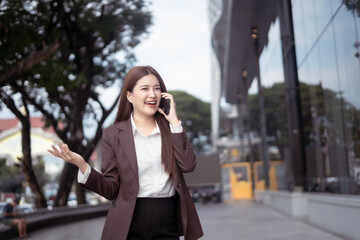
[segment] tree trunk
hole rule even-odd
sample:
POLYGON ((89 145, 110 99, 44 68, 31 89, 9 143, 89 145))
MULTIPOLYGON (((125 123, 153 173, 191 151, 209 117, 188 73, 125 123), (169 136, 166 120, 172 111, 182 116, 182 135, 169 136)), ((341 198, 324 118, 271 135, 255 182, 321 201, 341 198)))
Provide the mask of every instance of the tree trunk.
POLYGON ((78 204, 86 204, 85 191, 85 190, 80 184, 76 184, 76 192, 77 200, 78 204))
POLYGON ((43 193, 41 188, 38 183, 37 179, 34 173, 32 166, 31 147, 30 128, 30 124, 29 117, 27 116, 22 119, 21 118, 22 126, 22 146, 23 158, 21 159, 22 165, 22 170, 26 177, 26 179, 29 184, 30 188, 32 192, 35 196, 35 204, 36 208, 46 208, 47 206, 46 200, 43 193))
POLYGON ((67 203, 68 199, 74 179, 78 169, 75 165, 69 163, 65 163, 60 180, 59 188, 56 196, 54 202, 54 206, 67 206, 67 203))
MULTIPOLYGON (((47 203, 45 198, 42 192, 41 188, 38 183, 35 175, 34 172, 23 164, 23 166, 22 170, 26 177, 26 179, 29 184, 30 188, 32 192, 35 196, 35 206, 37 209, 41 208, 45 208, 47 207, 47 203)), ((23 158, 22 161, 27 161, 26 158, 23 158)))
POLYGON ((55 206, 67 206, 67 202, 72 186, 75 180, 76 188, 76 192, 77 200, 78 204, 85 204, 86 202, 85 196, 85 192, 82 186, 80 186, 77 182, 77 176, 78 168, 75 166, 71 164, 67 163, 65 163, 61 177, 59 187, 54 203, 55 206))
MULTIPOLYGON (((67 206, 67 201, 74 181, 76 185, 78 185, 77 180, 78 167, 72 164, 66 163, 65 163, 59 184, 59 188, 54 202, 55 206, 67 206)), ((83 153, 83 149, 80 148, 81 144, 77 144, 77 142, 81 142, 81 140, 75 141, 68 142, 69 149, 82 155, 87 162, 87 158, 86 158, 83 153)), ((76 193, 78 204, 82 204, 86 203, 85 199, 85 195, 84 191, 79 190, 82 186, 76 186, 76 193)), ((82 136, 79 138, 81 139, 84 137, 82 136)))
POLYGON ((84 204, 86 203, 85 194, 83 187, 78 184, 76 179, 77 177, 78 168, 75 166, 71 164, 67 163, 65 163, 59 184, 59 188, 56 196, 54 202, 54 206, 67 206, 67 203, 68 199, 72 186, 73 183, 76 182, 76 193, 78 204, 84 204))
POLYGON ((22 150, 23 156, 20 160, 22 163, 22 170, 29 184, 30 188, 32 192, 35 196, 35 204, 36 208, 46 208, 47 206, 46 200, 43 193, 41 188, 33 171, 32 164, 31 150, 30 125, 29 115, 28 111, 26 107, 26 103, 27 102, 23 101, 26 112, 26 115, 23 115, 18 109, 15 104, 13 99, 8 95, 4 92, 0 92, 0 98, 5 104, 15 115, 19 119, 22 124, 21 136, 22 138, 22 150))

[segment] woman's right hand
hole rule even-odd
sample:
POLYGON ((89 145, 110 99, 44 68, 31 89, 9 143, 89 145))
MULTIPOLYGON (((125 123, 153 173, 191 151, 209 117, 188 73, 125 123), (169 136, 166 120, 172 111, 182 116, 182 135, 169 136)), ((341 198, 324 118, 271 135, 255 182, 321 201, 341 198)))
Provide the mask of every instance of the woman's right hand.
POLYGON ((67 144, 60 143, 58 144, 59 148, 58 150, 54 145, 51 145, 52 149, 48 149, 48 152, 57 157, 61 158, 65 161, 69 163, 73 164, 79 168, 83 173, 85 172, 87 168, 87 164, 81 155, 77 154, 78 153, 73 152, 68 148, 67 144))

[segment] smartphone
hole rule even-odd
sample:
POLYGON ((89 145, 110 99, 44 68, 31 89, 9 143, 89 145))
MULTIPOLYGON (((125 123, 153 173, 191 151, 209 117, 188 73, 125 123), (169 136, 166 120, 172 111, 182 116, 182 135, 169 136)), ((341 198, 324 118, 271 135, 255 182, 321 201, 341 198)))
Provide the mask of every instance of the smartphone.
POLYGON ((166 115, 168 115, 170 110, 170 101, 169 99, 161 98, 161 101, 159 107, 163 110, 166 115))

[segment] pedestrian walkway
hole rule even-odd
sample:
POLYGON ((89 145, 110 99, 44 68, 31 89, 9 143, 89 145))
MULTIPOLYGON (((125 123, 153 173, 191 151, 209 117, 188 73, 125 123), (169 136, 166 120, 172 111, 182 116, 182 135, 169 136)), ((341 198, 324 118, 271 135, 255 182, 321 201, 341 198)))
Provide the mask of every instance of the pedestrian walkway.
POLYGON ((214 205, 199 205, 197 208, 203 225, 203 229, 205 233, 204 240, 337 240, 344 239, 319 229, 302 221, 286 215, 261 204, 249 201, 239 201, 234 203, 214 205))
MULTIPOLYGON (((249 201, 237 201, 239 202, 215 204, 196 204, 203 228, 205 234, 202 240, 305 240, 337 240, 344 239, 310 225, 305 222, 283 214, 263 205, 249 201)), ((31 239, 62 240, 96 240, 100 239, 102 229, 106 217, 102 217, 68 224, 55 226, 50 228, 43 229, 30 233, 31 239)))

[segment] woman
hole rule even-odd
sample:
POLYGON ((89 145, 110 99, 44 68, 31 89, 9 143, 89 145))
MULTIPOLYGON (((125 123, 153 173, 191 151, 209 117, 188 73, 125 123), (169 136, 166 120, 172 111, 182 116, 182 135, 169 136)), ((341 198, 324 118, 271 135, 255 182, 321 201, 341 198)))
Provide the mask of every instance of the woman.
POLYGON ((49 152, 79 167, 78 180, 84 187, 103 196, 112 201, 106 220, 102 234, 102 239, 111 239, 132 240, 139 239, 150 240, 161 239, 172 240, 184 235, 185 240, 194 240, 200 238, 203 234, 196 210, 184 180, 183 173, 193 171, 196 164, 196 157, 177 116, 173 96, 167 93, 165 85, 161 77, 155 69, 149 66, 138 66, 131 69, 125 76, 120 97, 120 101, 115 123, 104 131, 101 145, 102 161, 101 174, 90 167, 81 156, 69 150, 66 144, 59 144, 59 149, 53 146, 49 152), (170 102, 170 107, 167 112, 159 106, 162 99, 170 102))

